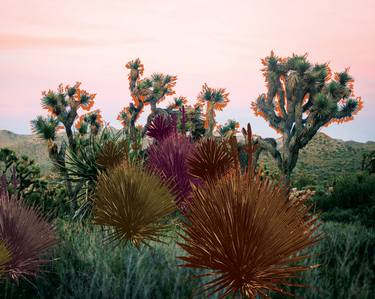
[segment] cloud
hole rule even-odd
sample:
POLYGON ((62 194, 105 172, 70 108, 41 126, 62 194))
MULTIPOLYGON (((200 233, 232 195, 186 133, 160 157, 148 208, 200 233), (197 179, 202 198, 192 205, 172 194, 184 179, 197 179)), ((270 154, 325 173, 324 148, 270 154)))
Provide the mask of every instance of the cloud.
POLYGON ((82 47, 99 46, 100 43, 75 37, 62 37, 40 36, 23 35, 9 34, 0 34, 0 49, 23 49, 46 48, 73 48, 82 47))

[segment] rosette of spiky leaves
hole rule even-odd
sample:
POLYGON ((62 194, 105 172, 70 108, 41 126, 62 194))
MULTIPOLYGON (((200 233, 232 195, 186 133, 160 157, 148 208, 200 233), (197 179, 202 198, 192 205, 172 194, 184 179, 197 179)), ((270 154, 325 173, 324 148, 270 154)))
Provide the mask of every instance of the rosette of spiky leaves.
POLYGON ((175 97, 173 98, 173 102, 170 104, 169 105, 167 109, 173 110, 178 109, 187 104, 187 98, 182 96, 178 96, 180 97, 175 97))
POLYGON ((99 178, 94 198, 94 223, 100 225, 110 228, 109 240, 130 243, 137 247, 143 244, 149 245, 148 241, 160 241, 160 238, 169 226, 165 218, 176 210, 173 196, 168 189, 157 176, 151 174, 134 167, 130 167, 125 164, 123 164, 106 173, 102 173, 99 178))
POLYGON ((40 269, 41 266, 49 261, 42 257, 48 249, 57 243, 54 228, 34 207, 27 206, 20 200, 13 198, 6 197, 0 198, 0 243, 3 247, 2 252, 7 256, 6 260, 1 266, 4 274, 10 278, 17 281, 22 277, 31 276, 35 276, 40 269))
POLYGON ((93 135, 99 134, 98 133, 101 128, 103 124, 103 120, 99 109, 98 109, 82 115, 81 115, 78 120, 75 126, 78 131, 81 135, 85 135, 89 133, 89 132, 93 135))
POLYGON ((189 202, 190 193, 192 189, 191 184, 198 181, 188 173, 188 168, 187 159, 192 153, 194 149, 194 145, 187 137, 179 135, 171 135, 160 143, 151 145, 148 149, 148 156, 147 165, 149 169, 159 175, 165 183, 171 182, 172 190, 173 193, 176 197, 176 202, 180 209, 184 211, 189 202))
POLYGON ((222 126, 218 126, 218 131, 221 137, 229 137, 233 136, 239 132, 238 130, 240 126, 238 122, 234 120, 230 119, 222 126))
POLYGON ((174 89, 173 89, 176 84, 177 78, 177 76, 166 75, 161 73, 154 73, 149 80, 151 81, 150 95, 146 98, 144 102, 146 103, 150 103, 152 112, 156 109, 156 105, 161 101, 164 100, 165 96, 172 95, 175 93, 174 89))
POLYGON ((176 124, 174 120, 173 120, 171 116, 157 115, 148 126, 146 134, 150 137, 155 139, 158 143, 162 141, 171 135, 176 129, 176 124))
POLYGON ((227 174, 234 165, 234 159, 228 147, 229 145, 224 141, 216 141, 212 138, 205 138, 200 140, 191 155, 187 158, 188 164, 188 170, 190 175, 196 178, 206 182, 215 180, 227 174))
POLYGON ((187 216, 186 222, 182 224, 183 232, 181 236, 185 242, 179 244, 188 254, 179 258, 185 262, 184 267, 197 268, 209 270, 207 274, 202 274, 213 279, 203 286, 203 290, 210 290, 210 295, 223 290, 223 299, 226 295, 240 293, 245 298, 269 298, 269 292, 292 295, 283 290, 283 286, 299 286, 289 281, 289 278, 295 278, 303 271, 310 269, 315 266, 302 266, 297 263, 309 257, 300 252, 316 243, 319 238, 316 232, 317 227, 316 222, 317 218, 312 215, 302 202, 294 202, 288 201, 286 188, 267 179, 262 179, 260 175, 240 175, 236 173, 232 173, 213 183, 193 191, 190 212, 187 216))
POLYGON ((56 133, 59 127, 59 122, 56 118, 52 117, 48 117, 38 116, 36 119, 31 121, 31 124, 32 132, 37 135, 42 139, 46 140, 50 140, 54 141, 56 138, 56 133))

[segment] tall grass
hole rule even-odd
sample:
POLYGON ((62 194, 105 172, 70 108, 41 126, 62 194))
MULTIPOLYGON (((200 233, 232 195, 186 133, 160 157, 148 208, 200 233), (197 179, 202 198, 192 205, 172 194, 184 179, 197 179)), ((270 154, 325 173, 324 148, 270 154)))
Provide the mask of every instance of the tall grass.
MULTIPOLYGON (((18 286, 11 282, 5 281, 0 284, 0 298, 8 299, 15 298, 40 298, 44 299, 59 298, 75 298, 79 299, 98 298, 109 298, 113 299, 122 298, 130 299, 143 298, 192 298, 193 290, 200 285, 200 279, 192 279, 191 275, 199 273, 189 270, 177 266, 176 256, 183 254, 175 243, 177 239, 175 231, 171 232, 169 238, 165 239, 168 244, 155 244, 154 249, 142 248, 138 250, 128 246, 126 247, 103 244, 104 234, 99 228, 93 228, 89 225, 70 224, 65 222, 59 222, 58 229, 61 241, 51 254, 55 259, 38 278, 28 281, 21 281, 18 286)), ((309 262, 322 264, 319 268, 306 272, 300 282, 310 285, 312 288, 296 288, 291 291, 299 298, 314 299, 322 298, 326 299, 355 298, 367 299, 375 298, 375 260, 374 256, 375 232, 358 225, 345 225, 334 223, 326 223, 323 227, 326 238, 315 247, 312 252, 313 256, 309 262)), ((202 294, 195 298, 207 298, 207 294, 202 294)))
MULTIPOLYGON (((169 237, 165 239, 166 244, 155 244, 153 248, 144 247, 139 250, 129 246, 114 246, 114 244, 103 244, 104 234, 100 229, 76 224, 60 223, 58 226, 61 242, 51 254, 55 259, 41 276, 29 282, 22 281, 19 286, 7 281, 0 285, 0 298, 8 299, 19 298, 75 298, 79 299, 92 298, 127 298, 131 299, 142 298, 191 298, 199 280, 192 280, 191 277, 195 272, 177 266, 176 256, 182 254, 176 243, 176 233, 172 231, 169 237)), ((208 296, 199 296, 196 298, 205 298, 208 296)))

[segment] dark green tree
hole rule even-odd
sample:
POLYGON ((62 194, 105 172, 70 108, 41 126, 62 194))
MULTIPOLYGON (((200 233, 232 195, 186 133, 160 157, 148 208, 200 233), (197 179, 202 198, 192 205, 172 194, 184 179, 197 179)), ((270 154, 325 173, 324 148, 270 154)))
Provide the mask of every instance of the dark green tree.
POLYGON ((258 137, 255 141, 258 147, 256 155, 258 158, 261 151, 268 151, 276 161, 287 182, 289 183, 291 174, 297 162, 300 149, 306 146, 319 129, 332 123, 342 123, 352 120, 354 115, 362 109, 362 98, 354 96, 353 85, 354 81, 347 70, 331 75, 331 71, 327 63, 321 64, 312 64, 307 59, 307 54, 300 56, 294 54, 290 57, 282 58, 276 56, 272 51, 270 55, 261 61, 264 66, 263 73, 267 87, 267 92, 260 95, 252 104, 252 108, 256 115, 262 116, 276 132, 281 135, 282 143, 279 148, 274 138, 263 139, 258 137))

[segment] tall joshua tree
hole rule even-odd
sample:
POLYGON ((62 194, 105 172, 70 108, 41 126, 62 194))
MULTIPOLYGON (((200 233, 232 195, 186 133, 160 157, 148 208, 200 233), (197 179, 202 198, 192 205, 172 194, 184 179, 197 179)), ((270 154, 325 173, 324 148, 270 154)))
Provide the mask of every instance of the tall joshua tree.
POLYGON ((224 88, 217 88, 219 89, 210 88, 206 83, 202 86, 202 90, 198 96, 198 102, 203 106, 207 103, 206 110, 206 118, 205 122, 206 134, 209 136, 213 136, 213 132, 216 124, 215 119, 215 110, 222 110, 226 106, 229 101, 228 94, 224 88))
POLYGON ((176 83, 177 77, 160 73, 155 73, 148 77, 141 79, 144 71, 144 67, 139 58, 136 59, 131 61, 126 64, 126 68, 129 69, 129 77, 128 75, 130 93, 133 101, 129 106, 124 108, 119 114, 118 118, 128 129, 134 138, 135 132, 135 122, 143 111, 145 105, 151 105, 151 115, 148 117, 147 124, 150 123, 155 115, 160 113, 160 109, 156 107, 158 103, 165 99, 166 96, 175 94, 173 88, 176 83))
POLYGON ((77 209, 77 195, 81 188, 80 186, 73 187, 65 170, 65 156, 67 148, 77 154, 80 143, 80 139, 83 135, 88 133, 96 135, 102 123, 100 111, 96 110, 88 113, 80 118, 77 125, 78 133, 74 130, 74 124, 79 117, 79 109, 90 111, 94 103, 95 94, 91 94, 80 88, 81 83, 77 82, 74 86, 68 86, 59 85, 57 91, 42 92, 43 98, 41 99, 42 107, 48 111, 48 117, 39 116, 31 122, 33 132, 48 142, 48 150, 50 158, 60 170, 65 180, 68 193, 72 202, 72 209, 77 209), (57 133, 59 129, 64 129, 68 143, 66 143, 64 139, 59 147, 57 143, 57 133))
POLYGON ((263 139, 258 137, 255 141, 258 147, 255 157, 259 157, 260 152, 268 151, 276 161, 287 182, 289 182, 291 174, 296 164, 300 150, 308 144, 320 128, 335 123, 341 123, 349 121, 362 109, 363 104, 361 98, 354 95, 353 86, 354 81, 347 69, 332 76, 331 71, 327 63, 321 64, 312 64, 307 59, 307 54, 300 56, 294 54, 290 57, 282 58, 276 56, 272 51, 270 55, 261 61, 264 66, 263 73, 266 82, 267 92, 260 95, 251 105, 253 110, 257 116, 262 116, 274 130, 281 134, 282 144, 279 149, 275 140, 271 138, 263 139))

